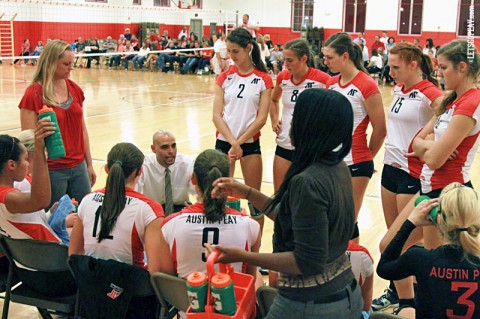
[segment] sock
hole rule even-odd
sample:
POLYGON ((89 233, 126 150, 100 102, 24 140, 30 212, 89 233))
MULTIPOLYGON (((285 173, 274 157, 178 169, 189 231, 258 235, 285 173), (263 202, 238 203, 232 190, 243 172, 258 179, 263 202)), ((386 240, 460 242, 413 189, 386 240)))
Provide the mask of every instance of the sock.
POLYGON ((399 299, 399 305, 400 307, 405 306, 410 306, 414 308, 415 308, 415 303, 413 298, 411 299, 399 299))
POLYGON ((393 293, 397 295, 397 292, 396 287, 394 283, 394 281, 390 280, 389 288, 393 293))

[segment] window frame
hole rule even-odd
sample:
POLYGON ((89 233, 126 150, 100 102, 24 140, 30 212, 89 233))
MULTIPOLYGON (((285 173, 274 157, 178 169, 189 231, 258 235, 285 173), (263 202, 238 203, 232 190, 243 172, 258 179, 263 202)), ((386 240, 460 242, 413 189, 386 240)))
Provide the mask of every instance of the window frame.
POLYGON ((153 6, 156 7, 168 8, 171 7, 171 1, 169 0, 154 0, 153 2, 153 6), (166 5, 162 5, 162 2, 166 3, 166 5))
MULTIPOLYGON (((458 3, 457 19, 456 26, 456 36, 463 39, 468 38, 468 34, 464 35, 462 35, 458 32, 460 32, 460 23, 462 3, 462 0, 459 0, 458 3)), ((474 6, 477 6, 478 10, 478 16, 480 16, 480 1, 477 0, 479 4, 475 5, 475 0, 471 0, 471 4, 473 3, 474 6)), ((474 34, 473 38, 480 38, 480 25, 479 28, 475 28, 475 30, 477 30, 478 35, 476 35, 474 34)), ((475 13, 474 16, 477 16, 475 13)), ((468 11, 466 12, 469 12, 469 8, 468 11)))
POLYGON ((315 0, 291 0, 291 32, 301 32, 304 26, 308 29, 313 28, 313 24, 314 8, 315 0), (295 15, 296 11, 296 5, 301 4, 301 11, 302 9, 301 15, 295 15), (302 22, 301 22, 298 31, 296 28, 296 17, 301 17, 302 22), (311 10, 311 15, 305 15, 306 10, 311 10), (311 6, 311 8, 306 8, 306 6, 311 6), (306 22, 307 19, 310 22, 306 22))
POLYGON ((424 0, 399 0, 398 3, 398 14, 397 33, 398 35, 409 36, 421 36, 423 32, 423 27, 424 5, 424 0), (410 12, 409 13, 409 18, 408 33, 402 33, 400 27, 401 29, 402 17, 402 4, 408 1, 410 3, 409 8, 410 12), (414 13, 415 6, 420 5, 414 2, 421 1, 422 3, 421 2, 422 11, 420 19, 420 31, 417 35, 417 33, 412 33, 414 13))
POLYGON ((343 3, 342 28, 343 32, 352 33, 363 33, 366 31, 367 9, 368 2, 365 0, 344 0, 343 3), (347 29, 347 5, 353 4, 354 8, 353 20, 352 25, 352 30, 347 29), (364 6, 364 16, 362 17, 363 21, 363 30, 357 29, 359 21, 359 14, 358 10, 359 6, 360 5, 364 6))

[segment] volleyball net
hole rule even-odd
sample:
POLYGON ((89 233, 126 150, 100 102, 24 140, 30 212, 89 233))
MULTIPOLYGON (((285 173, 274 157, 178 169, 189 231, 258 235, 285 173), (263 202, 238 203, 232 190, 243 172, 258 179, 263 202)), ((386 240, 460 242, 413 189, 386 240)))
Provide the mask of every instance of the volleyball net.
MULTIPOLYGON (((128 29, 138 38, 140 47, 142 41, 149 38, 151 31, 160 36, 165 33, 175 40, 185 25, 188 33, 193 32, 198 39, 209 39, 212 34, 222 30, 228 31, 234 25, 238 25, 238 12, 198 8, 198 2, 193 0, 172 0, 168 1, 156 0, 150 5, 141 4, 141 0, 133 0, 133 5, 120 5, 108 3, 72 1, 14 0, 0 1, 0 60, 36 59, 39 57, 34 54, 35 48, 41 43, 44 47, 49 39, 60 39, 70 43, 81 37, 85 40, 98 39, 101 51, 105 51, 101 46, 109 36, 115 41, 128 29), (29 40, 28 52, 30 56, 21 56, 25 51, 25 39, 29 40), (165 7, 157 6, 165 3, 169 5, 165 7)), ((104 52, 97 54, 92 54, 84 52, 83 57, 103 55, 107 56, 117 54, 113 52, 104 52)))

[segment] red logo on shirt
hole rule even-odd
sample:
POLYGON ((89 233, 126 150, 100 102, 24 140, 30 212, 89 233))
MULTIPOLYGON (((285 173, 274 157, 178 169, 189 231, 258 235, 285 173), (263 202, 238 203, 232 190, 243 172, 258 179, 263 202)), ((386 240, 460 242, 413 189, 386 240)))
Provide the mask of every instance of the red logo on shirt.
POLYGON ((123 292, 124 289, 115 285, 116 284, 111 283, 110 287, 112 288, 112 291, 106 295, 109 297, 109 298, 114 299, 118 298, 123 292))

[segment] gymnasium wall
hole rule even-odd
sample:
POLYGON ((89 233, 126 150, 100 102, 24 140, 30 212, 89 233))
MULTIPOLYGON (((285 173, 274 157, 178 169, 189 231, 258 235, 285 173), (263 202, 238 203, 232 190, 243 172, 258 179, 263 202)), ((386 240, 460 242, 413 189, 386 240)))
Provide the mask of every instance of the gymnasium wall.
MULTIPOLYGON (((274 43, 284 43, 291 39, 299 37, 300 33, 291 31, 291 0, 204 0, 203 10, 187 10, 153 7, 153 0, 142 0, 142 5, 131 5, 132 0, 108 0, 108 4, 100 4, 78 0, 58 0, 54 1, 34 0, 0 0, 0 13, 18 13, 14 23, 15 51, 17 52, 23 39, 28 38, 34 47, 39 39, 45 42, 49 38, 59 38, 71 43, 78 35, 87 38, 95 37, 104 38, 109 35, 116 39, 128 25, 134 34, 138 32, 139 22, 155 22, 160 24, 160 31, 168 30, 170 35, 177 36, 183 25, 188 25, 191 18, 203 19, 203 33, 209 35, 209 22, 216 22, 218 30, 227 21, 231 22, 236 20, 235 12, 238 11, 238 20, 242 18, 242 13, 249 13, 252 22, 260 26, 262 34, 270 34, 274 43)), ((456 30, 458 11, 458 0, 424 0, 422 36, 399 36, 396 31, 398 22, 399 0, 368 0, 366 24, 366 41, 371 44, 376 34, 380 34, 382 30, 387 30, 390 36, 394 36, 397 40, 404 39, 411 41, 417 37, 424 43, 426 38, 432 38, 437 46, 456 38, 456 30)), ((343 18, 343 0, 315 0, 314 17, 314 26, 325 27, 325 37, 342 30, 343 18)), ((479 44, 477 38, 475 44, 479 44)))

